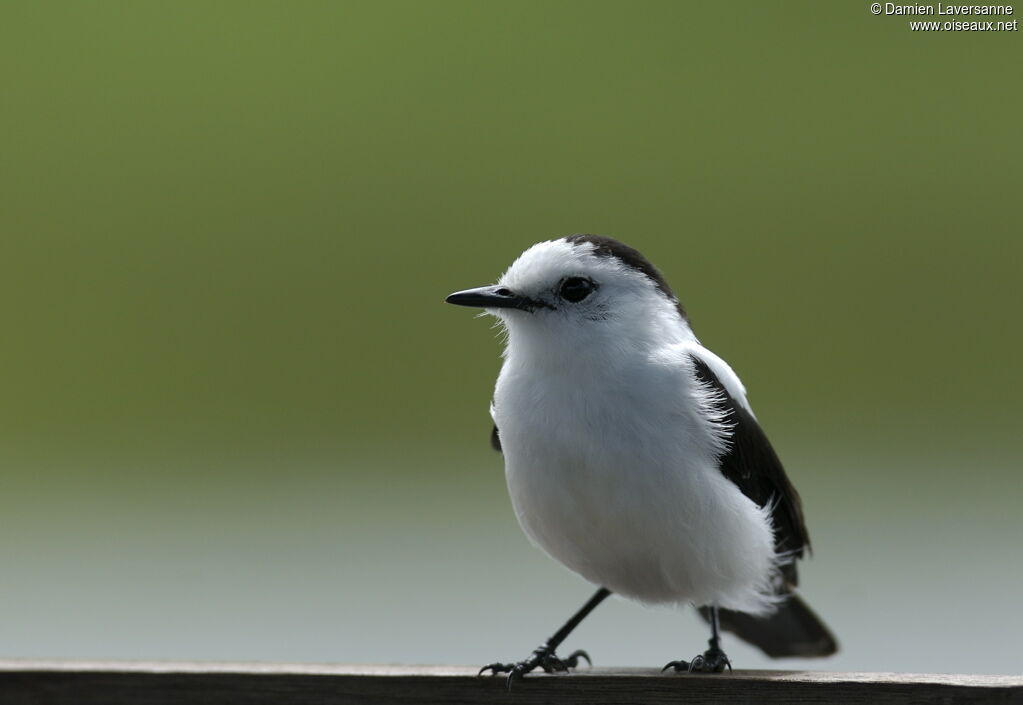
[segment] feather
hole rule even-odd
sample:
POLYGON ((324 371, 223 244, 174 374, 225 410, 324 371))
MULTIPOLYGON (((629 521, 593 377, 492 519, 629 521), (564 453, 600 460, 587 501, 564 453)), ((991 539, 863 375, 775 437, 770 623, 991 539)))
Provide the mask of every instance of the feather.
POLYGON ((798 582, 794 560, 803 557, 805 550, 810 550, 810 542, 804 519, 799 495, 787 476, 777 455, 759 424, 748 409, 747 405, 736 400, 706 362, 700 356, 692 354, 696 377, 712 391, 731 429, 728 449, 719 459, 721 472, 760 507, 770 506, 777 554, 792 557, 781 568, 787 582, 795 586, 798 582))
MULTIPOLYGON (((788 593, 787 598, 772 615, 762 617, 725 609, 719 609, 719 621, 722 629, 761 649, 765 654, 773 658, 792 657, 823 657, 833 655, 838 649, 837 641, 829 629, 801 598, 793 593, 788 593)), ((700 615, 709 622, 710 611, 708 607, 699 608, 700 615)))

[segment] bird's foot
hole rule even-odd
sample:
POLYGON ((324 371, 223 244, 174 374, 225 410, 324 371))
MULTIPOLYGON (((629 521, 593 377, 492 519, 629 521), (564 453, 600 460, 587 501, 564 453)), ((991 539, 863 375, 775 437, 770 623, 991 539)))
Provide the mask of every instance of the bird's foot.
POLYGON ((726 667, 731 673, 732 667, 727 655, 721 649, 712 647, 702 654, 698 655, 688 662, 683 660, 673 661, 664 666, 662 672, 673 668, 675 672, 698 673, 719 673, 724 671, 726 667))
POLYGON ((513 682, 540 667, 545 673, 565 672, 578 666, 580 659, 584 659, 588 664, 592 665, 589 655, 584 650, 577 650, 564 658, 558 657, 551 648, 546 645, 541 645, 526 659, 517 663, 503 663, 497 662, 489 664, 480 669, 478 676, 482 676, 488 669, 493 676, 502 673, 508 673, 507 684, 510 691, 513 682))

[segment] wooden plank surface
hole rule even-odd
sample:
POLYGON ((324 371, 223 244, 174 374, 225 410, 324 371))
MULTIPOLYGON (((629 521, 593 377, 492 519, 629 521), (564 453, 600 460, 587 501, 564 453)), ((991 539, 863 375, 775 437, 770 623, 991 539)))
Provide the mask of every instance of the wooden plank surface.
POLYGON ((0 661, 0 702, 4 705, 96 705, 230 704, 257 705, 282 703, 324 705, 347 703, 684 703, 688 705, 722 703, 1023 703, 1023 676, 1003 676, 785 671, 742 671, 718 675, 675 675, 644 669, 581 669, 573 674, 531 675, 508 692, 501 677, 476 678, 476 668, 428 666, 424 667, 182 662, 61 662, 57 661, 0 661))

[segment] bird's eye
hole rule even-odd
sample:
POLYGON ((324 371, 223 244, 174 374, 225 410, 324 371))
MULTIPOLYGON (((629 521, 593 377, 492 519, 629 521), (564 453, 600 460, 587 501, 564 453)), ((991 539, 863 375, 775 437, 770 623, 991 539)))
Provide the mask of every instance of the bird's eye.
POLYGON ((581 301, 587 297, 595 288, 594 283, 588 279, 580 277, 571 277, 564 280, 561 285, 559 292, 560 297, 569 302, 576 303, 581 301))

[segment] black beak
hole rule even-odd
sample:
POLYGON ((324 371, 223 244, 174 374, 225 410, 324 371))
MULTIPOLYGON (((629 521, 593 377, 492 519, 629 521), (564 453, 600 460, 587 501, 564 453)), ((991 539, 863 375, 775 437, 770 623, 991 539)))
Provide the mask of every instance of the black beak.
POLYGON ((444 300, 448 303, 464 306, 487 308, 513 308, 522 310, 531 311, 536 307, 535 303, 527 298, 517 295, 507 287, 497 285, 493 285, 456 292, 451 294, 444 300))

